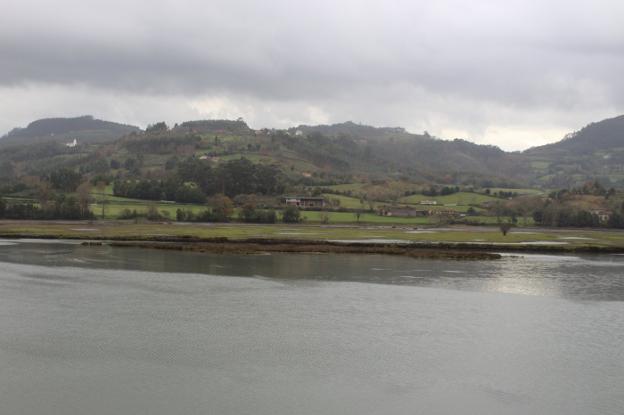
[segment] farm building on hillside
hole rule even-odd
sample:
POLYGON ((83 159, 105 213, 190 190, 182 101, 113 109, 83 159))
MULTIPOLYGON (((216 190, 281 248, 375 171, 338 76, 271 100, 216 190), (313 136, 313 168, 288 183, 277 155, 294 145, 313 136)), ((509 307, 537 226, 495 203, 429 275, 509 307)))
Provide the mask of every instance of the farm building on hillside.
POLYGON ((611 210, 603 209, 596 209, 591 211, 591 214, 595 216, 599 219, 600 223, 604 224, 608 222, 610 219, 613 213, 611 210))
POLYGON ((282 201, 288 206, 295 206, 301 208, 324 208, 326 204, 325 198, 320 197, 316 197, 294 196, 285 196, 282 201))
POLYGON ((383 216, 400 217, 422 217, 430 215, 428 210, 418 210, 410 208, 392 207, 384 207, 379 210, 379 215, 383 216))
POLYGON ((452 217, 456 217, 461 215, 458 211, 451 209, 433 209, 429 211, 430 215, 435 216, 452 217))

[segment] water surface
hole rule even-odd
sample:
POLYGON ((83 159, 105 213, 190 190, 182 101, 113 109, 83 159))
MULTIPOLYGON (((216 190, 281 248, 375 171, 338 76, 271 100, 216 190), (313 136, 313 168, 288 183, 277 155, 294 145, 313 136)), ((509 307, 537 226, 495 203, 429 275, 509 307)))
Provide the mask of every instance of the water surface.
POLYGON ((473 262, 421 260, 388 256, 336 255, 219 255, 105 247, 83 247, 78 244, 1 241, 0 252, 0 414, 444 414, 624 414, 624 256, 509 256, 501 261, 473 262))

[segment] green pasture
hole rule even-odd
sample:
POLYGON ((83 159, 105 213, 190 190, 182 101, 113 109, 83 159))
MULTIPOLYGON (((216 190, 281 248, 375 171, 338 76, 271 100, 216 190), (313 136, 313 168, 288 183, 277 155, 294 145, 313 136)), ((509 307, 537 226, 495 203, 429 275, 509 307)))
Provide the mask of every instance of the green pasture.
MULTIPOLYGON (((126 209, 132 211, 136 210, 140 214, 145 214, 151 206, 155 207, 159 212, 170 219, 175 220, 177 209, 191 210, 194 214, 206 210, 206 205, 192 204, 186 204, 168 203, 130 200, 119 200, 111 198, 104 205, 104 219, 117 219, 126 209)), ((102 218, 102 203, 100 202, 91 204, 90 207, 91 210, 97 218, 102 218)))
MULTIPOLYGON (((362 213, 359 219, 359 223, 379 224, 385 224, 390 225, 394 224, 417 225, 421 225, 435 223, 430 217, 422 217, 408 218, 381 216, 372 213, 362 213)), ((322 222, 323 215, 329 219, 329 224, 357 224, 358 220, 356 214, 352 212, 331 212, 309 211, 302 211, 301 216, 307 222, 322 222)))
POLYGON ((455 204, 459 206, 471 206, 480 205, 486 202, 498 200, 498 199, 492 196, 469 192, 459 192, 450 195, 440 196, 427 196, 419 194, 409 196, 399 199, 400 202, 410 204, 420 204, 421 201, 435 201, 439 204, 446 205, 451 204, 455 204))
MULTIPOLYGON (((364 201, 361 203, 359 198, 352 197, 334 194, 323 194, 322 196, 328 201, 331 199, 337 199, 340 203, 339 207, 343 208, 352 209, 368 209, 369 207, 368 202, 364 201)), ((377 202, 374 203, 377 204, 377 202)))
POLYGON ((0 236, 5 237, 17 236, 73 238, 131 239, 148 240, 155 236, 189 237, 204 238, 226 237, 235 239, 248 238, 286 238, 320 240, 356 240, 379 239, 432 242, 509 243, 545 243, 550 242, 570 247, 587 246, 624 246, 624 231, 555 229, 549 230, 527 228, 521 229, 514 229, 506 236, 494 228, 474 227, 452 227, 443 229, 420 227, 416 230, 412 227, 391 227, 363 225, 359 226, 296 225, 198 224, 135 223, 127 221, 62 222, 7 221, 0 223, 0 236))

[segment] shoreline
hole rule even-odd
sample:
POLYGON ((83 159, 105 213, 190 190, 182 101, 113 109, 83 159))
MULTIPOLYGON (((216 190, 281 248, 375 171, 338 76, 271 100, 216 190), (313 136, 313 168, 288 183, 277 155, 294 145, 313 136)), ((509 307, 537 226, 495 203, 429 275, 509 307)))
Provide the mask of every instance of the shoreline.
POLYGON ((589 254, 624 254, 624 247, 543 245, 516 245, 489 243, 435 242, 392 242, 372 243, 364 241, 360 242, 339 242, 335 241, 274 238, 257 238, 231 239, 223 237, 207 238, 166 236, 104 237, 89 235, 68 237, 61 235, 42 235, 27 233, 23 234, 0 234, 0 240, 7 239, 63 240, 81 242, 81 246, 101 246, 105 245, 118 248, 136 248, 187 251, 204 253, 233 254, 286 253, 351 254, 373 254, 406 256, 419 259, 480 260, 496 260, 502 258, 501 252, 507 253, 560 254, 582 253, 589 254))
MULTIPOLYGON (((369 254, 406 256, 418 259, 476 260, 497 260, 503 257, 498 253, 492 252, 455 250, 426 248, 415 246, 411 244, 363 244, 357 243, 345 244, 326 241, 276 240, 250 240, 222 240, 218 241, 184 242, 126 241, 112 241, 105 244, 109 246, 121 248, 133 248, 154 249, 188 251, 206 253, 229 254, 293 253, 338 254, 369 254)), ((101 245, 104 243, 92 242, 82 242, 83 246, 101 245)))
POLYGON ((377 227, 347 227, 300 225, 267 225, 211 224, 203 226, 178 226, 166 223, 135 224, 128 222, 32 222, 0 221, 0 239, 13 239, 64 240, 81 242, 85 245, 109 245, 117 247, 135 247, 203 252, 240 253, 290 252, 295 253, 352 253, 401 255, 419 258, 480 259, 498 259, 501 253, 570 254, 624 254, 624 231, 603 230, 521 228, 504 237, 493 229, 452 227, 441 228, 377 227))
POLYGON ((521 243, 455 242, 429 242, 413 241, 397 242, 393 241, 383 242, 367 242, 364 238, 361 242, 351 241, 347 242, 328 240, 276 238, 249 238, 233 239, 225 237, 213 237, 205 238, 189 236, 176 236, 162 235, 123 237, 88 235, 74 235, 70 236, 30 233, 0 233, 0 240, 12 240, 27 239, 83 241, 83 245, 107 244, 113 246, 124 246, 128 244, 139 245, 164 244, 177 245, 246 245, 258 247, 285 246, 303 247, 308 246, 325 246, 369 249, 370 248, 403 248, 407 249, 469 251, 533 253, 591 253, 624 254, 624 246, 569 245, 521 243))

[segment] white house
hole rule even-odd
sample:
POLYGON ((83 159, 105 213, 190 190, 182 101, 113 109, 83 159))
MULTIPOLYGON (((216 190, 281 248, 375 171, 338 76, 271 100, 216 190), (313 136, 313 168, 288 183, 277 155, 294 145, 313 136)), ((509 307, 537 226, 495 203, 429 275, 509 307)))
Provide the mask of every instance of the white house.
POLYGON ((68 143, 66 143, 66 145, 68 148, 72 148, 76 147, 78 143, 76 138, 72 142, 68 143))

